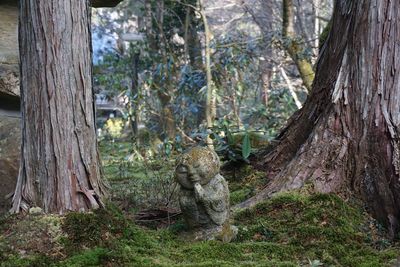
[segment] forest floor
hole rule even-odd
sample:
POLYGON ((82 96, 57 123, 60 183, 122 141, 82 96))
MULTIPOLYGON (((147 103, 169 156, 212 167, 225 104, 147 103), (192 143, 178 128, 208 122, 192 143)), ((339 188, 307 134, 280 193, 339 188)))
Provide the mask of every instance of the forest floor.
MULTIPOLYGON (((240 229, 237 239, 229 244, 216 241, 193 242, 184 238, 186 229, 176 203, 177 189, 173 181, 173 174, 175 161, 174 156, 163 156, 146 159, 144 151, 133 153, 129 143, 102 143, 101 148, 105 174, 110 184, 111 202, 107 208, 90 213, 71 213, 65 216, 34 214, 30 214, 24 217, 10 216, 2 218, 0 222, 0 266, 178 266, 361 266, 395 266, 400 255, 400 243, 388 240, 385 229, 369 216, 356 200, 349 199, 345 201, 334 195, 328 194, 312 194, 306 190, 280 194, 258 205, 252 209, 235 212, 232 216, 232 221, 240 229)), ((262 183, 262 174, 243 164, 240 168, 225 168, 222 173, 229 182, 232 204, 238 203, 254 194, 262 183)))

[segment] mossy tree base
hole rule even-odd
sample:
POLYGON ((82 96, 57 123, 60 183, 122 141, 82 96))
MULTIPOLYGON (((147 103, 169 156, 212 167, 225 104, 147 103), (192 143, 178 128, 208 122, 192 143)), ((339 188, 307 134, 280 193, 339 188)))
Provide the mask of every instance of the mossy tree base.
POLYGON ((256 164, 265 171, 270 182, 262 192, 253 198, 242 203, 241 207, 251 206, 278 192, 299 188, 311 183, 318 192, 333 192, 347 196, 355 196, 363 200, 375 217, 390 229, 391 235, 394 239, 399 229, 400 209, 400 162, 399 137, 400 114, 398 110, 400 103, 400 92, 398 85, 400 79, 398 49, 397 41, 400 37, 400 31, 395 31, 400 25, 399 21, 391 18, 390 14, 400 10, 400 3, 387 0, 380 1, 378 5, 370 1, 362 0, 353 2, 337 0, 332 20, 332 29, 325 44, 322 49, 311 94, 301 110, 295 113, 272 147, 262 155, 256 164))

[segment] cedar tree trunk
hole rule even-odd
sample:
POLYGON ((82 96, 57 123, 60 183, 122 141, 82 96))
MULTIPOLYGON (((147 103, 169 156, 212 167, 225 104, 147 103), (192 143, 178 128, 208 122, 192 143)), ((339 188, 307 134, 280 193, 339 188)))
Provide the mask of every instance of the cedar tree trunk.
POLYGON ((237 206, 248 207, 276 192, 299 188, 307 184, 312 185, 317 192, 332 192, 360 197, 367 205, 374 216, 389 227, 392 237, 397 232, 400 213, 400 152, 399 148, 400 100, 400 1, 386 0, 336 0, 332 23, 332 29, 322 50, 317 65, 316 76, 311 93, 303 108, 292 116, 287 126, 278 137, 274 145, 264 153, 257 163, 266 171, 269 181, 267 187, 256 196, 237 206))
POLYGON ((21 162, 18 180, 13 200, 12 212, 26 211, 31 206, 41 206, 46 213, 63 213, 67 211, 82 211, 101 206, 105 188, 100 179, 100 167, 95 130, 95 117, 92 87, 90 20, 90 12, 89 1, 77 0, 21 0, 20 5, 20 24, 19 28, 21 84, 22 134, 21 162))

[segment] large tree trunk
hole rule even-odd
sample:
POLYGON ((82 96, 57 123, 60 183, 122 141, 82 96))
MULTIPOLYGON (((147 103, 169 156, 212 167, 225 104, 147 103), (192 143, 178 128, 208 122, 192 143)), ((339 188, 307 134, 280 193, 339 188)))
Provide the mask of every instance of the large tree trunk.
POLYGON ((90 14, 89 1, 73 0, 25 0, 20 2, 20 23, 19 34, 20 40, 22 119, 22 140, 21 163, 17 185, 13 200, 13 212, 25 210, 32 206, 42 207, 45 212, 63 213, 67 211, 80 211, 100 207, 106 190, 100 179, 100 166, 98 157, 94 118, 95 120, 92 86, 90 23, 90 14))
POLYGON ((400 154, 399 147, 400 105, 400 43, 400 2, 387 0, 336 0, 330 35, 322 50, 317 66, 316 76, 311 94, 302 109, 293 115, 287 126, 278 137, 275 145, 265 152, 258 164, 266 171, 269 182, 266 188, 258 194, 237 207, 248 207, 278 191, 300 188, 307 183, 312 184, 317 192, 334 192, 346 195, 351 194, 362 198, 376 218, 388 226, 393 237, 398 228, 400 201, 400 154))

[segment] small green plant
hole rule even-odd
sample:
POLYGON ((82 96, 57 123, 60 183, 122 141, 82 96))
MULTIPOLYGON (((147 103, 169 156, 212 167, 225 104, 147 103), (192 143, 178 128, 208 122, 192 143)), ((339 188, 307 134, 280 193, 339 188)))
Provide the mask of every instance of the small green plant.
POLYGON ((265 136, 256 131, 236 129, 228 120, 223 119, 218 121, 217 125, 212 129, 212 134, 211 136, 214 142, 215 150, 223 159, 231 161, 235 161, 248 162, 248 159, 253 152, 254 152, 256 147, 261 147, 269 143, 268 142, 265 136))

